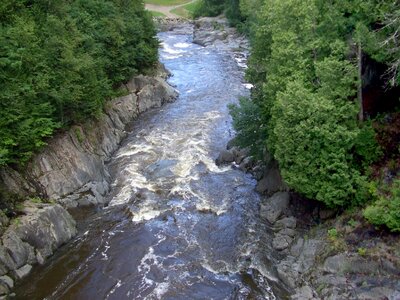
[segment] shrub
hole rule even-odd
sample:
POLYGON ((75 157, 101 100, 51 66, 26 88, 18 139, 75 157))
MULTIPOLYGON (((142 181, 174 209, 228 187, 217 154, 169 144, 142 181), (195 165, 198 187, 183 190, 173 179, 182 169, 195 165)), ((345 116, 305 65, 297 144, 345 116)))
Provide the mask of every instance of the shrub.
POLYGON ((237 133, 235 140, 238 145, 243 148, 249 147, 251 150, 251 154, 257 157, 261 158, 261 156, 265 147, 264 140, 265 135, 265 131, 262 124, 261 115, 258 106, 251 100, 247 98, 242 97, 239 101, 239 105, 230 105, 229 109, 233 119, 233 126, 237 133))
POLYGON ((378 197, 378 200, 364 210, 364 215, 367 220, 373 224, 379 226, 386 226, 390 231, 395 232, 400 232, 400 179, 395 179, 383 194, 382 192, 378 197))
POLYGON ((223 12, 225 5, 224 1, 218 0, 200 0, 199 4, 196 6, 193 12, 193 17, 195 18, 203 16, 212 17, 218 16, 219 15, 223 12))
POLYGON ((279 162, 283 177, 289 186, 307 197, 324 202, 328 207, 347 206, 357 201, 357 192, 363 188, 363 179, 358 170, 352 166, 352 160, 351 151, 354 139, 357 135, 357 129, 354 121, 353 126, 346 126, 345 123, 352 124, 353 107, 351 103, 347 102, 332 101, 323 95, 315 93, 305 88, 301 82, 294 81, 288 84, 287 91, 279 93, 276 105, 273 112, 275 117, 274 128, 274 143, 275 157, 279 162))
POLYGON ((376 134, 371 122, 367 121, 362 124, 362 127, 359 132, 355 141, 355 152, 359 157, 360 163, 362 167, 367 167, 381 158, 383 154, 382 148, 378 143, 376 139, 376 134))

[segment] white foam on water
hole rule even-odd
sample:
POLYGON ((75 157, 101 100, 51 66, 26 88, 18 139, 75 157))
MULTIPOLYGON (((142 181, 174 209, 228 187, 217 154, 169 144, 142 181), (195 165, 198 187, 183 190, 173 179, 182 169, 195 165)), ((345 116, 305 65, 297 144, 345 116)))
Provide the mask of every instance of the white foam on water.
POLYGON ((142 154, 147 154, 156 156, 156 154, 151 146, 143 144, 139 144, 141 145, 136 145, 129 149, 119 153, 114 157, 119 158, 127 156, 132 156, 134 155, 144 153, 142 154))
POLYGON ((163 58, 167 60, 170 60, 178 58, 184 56, 182 55, 163 55, 163 58))
POLYGON ((106 296, 105 299, 108 299, 118 288, 122 286, 122 281, 118 279, 118 281, 117 282, 106 296))
POLYGON ((163 50, 161 50, 169 54, 179 54, 187 52, 185 50, 173 49, 172 47, 165 43, 161 43, 162 47, 163 45, 163 50))
POLYGON ((140 222, 144 221, 148 221, 157 217, 163 212, 161 211, 155 210, 151 208, 147 207, 146 207, 142 209, 137 213, 133 216, 132 221, 137 223, 140 222))
POLYGON ((102 258, 102 260, 108 260, 109 256, 108 258, 107 252, 109 248, 110 250, 111 246, 109 245, 109 241, 107 240, 104 247, 105 249, 101 252, 102 258))
POLYGON ((183 42, 177 42, 179 43, 175 43, 173 46, 177 48, 187 48, 191 46, 191 44, 183 42))
POLYGON ((124 179, 124 182, 120 183, 118 180, 111 185, 114 187, 119 185, 123 186, 119 191, 112 199, 109 204, 109 207, 124 204, 130 202, 132 198, 139 190, 144 189, 154 192, 156 189, 155 185, 147 180, 147 179, 138 169, 138 164, 132 164, 123 171, 128 172, 129 176, 120 177, 124 179))
POLYGON ((215 207, 216 206, 211 205, 209 201, 208 201, 203 198, 201 202, 196 203, 196 209, 201 212, 211 212, 219 216, 227 212, 228 211, 227 206, 224 202, 224 205, 215 207))
MULTIPOLYGON (((161 282, 163 283, 158 283, 157 282, 156 287, 151 294, 154 295, 157 299, 161 299, 163 295, 167 292, 170 286, 171 285, 167 282, 161 282)), ((168 281, 168 278, 167 279, 168 281)))

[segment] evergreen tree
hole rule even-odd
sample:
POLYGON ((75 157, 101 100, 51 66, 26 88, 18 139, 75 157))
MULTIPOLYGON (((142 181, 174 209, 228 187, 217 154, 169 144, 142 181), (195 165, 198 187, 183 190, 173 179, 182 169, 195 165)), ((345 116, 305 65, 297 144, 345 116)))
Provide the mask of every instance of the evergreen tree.
POLYGON ((112 88, 127 80, 132 76, 156 65, 158 44, 150 14, 144 10, 144 3, 132 0, 76 0, 67 2, 62 0, 46 1, 42 0, 34 1, 23 0, 19 1, 3 0, 0 4, 0 83, 2 87, 0 94, 0 164, 18 164, 27 161, 33 153, 45 144, 47 137, 51 136, 56 129, 99 115, 102 111, 105 100, 110 98, 114 93, 112 88))

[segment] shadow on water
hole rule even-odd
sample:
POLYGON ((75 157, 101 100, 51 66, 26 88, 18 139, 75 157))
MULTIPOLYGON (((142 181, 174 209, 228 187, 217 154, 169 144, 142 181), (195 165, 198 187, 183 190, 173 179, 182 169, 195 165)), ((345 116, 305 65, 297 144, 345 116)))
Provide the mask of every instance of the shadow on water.
POLYGON ((192 44, 189 36, 163 32, 160 36, 163 47, 160 51, 160 58, 173 75, 170 81, 180 93, 179 99, 175 102, 142 115, 134 125, 130 134, 108 165, 109 171, 113 180, 109 207, 99 210, 91 209, 74 212, 79 221, 79 235, 54 255, 45 265, 37 267, 32 274, 16 288, 17 299, 260 299, 282 299, 286 293, 281 289, 271 288, 267 280, 257 269, 260 260, 255 261, 254 257, 262 257, 259 243, 265 232, 258 219, 259 197, 254 191, 255 181, 246 174, 228 167, 217 167, 213 161, 232 136, 231 120, 226 105, 237 101, 238 96, 247 95, 248 91, 243 81, 243 69, 239 68, 230 54, 192 44))

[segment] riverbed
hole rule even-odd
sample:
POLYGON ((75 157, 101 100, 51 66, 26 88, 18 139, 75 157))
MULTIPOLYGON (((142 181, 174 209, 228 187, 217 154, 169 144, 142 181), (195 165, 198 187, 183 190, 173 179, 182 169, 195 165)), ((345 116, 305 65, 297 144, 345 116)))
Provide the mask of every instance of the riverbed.
POLYGON ((107 166, 112 180, 109 205, 103 209, 90 209, 79 212, 79 235, 63 248, 43 266, 38 267, 16 289, 17 299, 271 299, 282 298, 284 294, 268 280, 268 261, 263 261, 264 253, 260 240, 265 238, 265 229, 259 219, 260 196, 254 191, 256 182, 251 176, 229 166, 218 167, 214 160, 234 135, 227 104, 238 102, 238 97, 248 95, 249 91, 244 79, 243 59, 237 59, 240 54, 212 47, 205 48, 192 43, 192 35, 172 32, 159 33, 161 43, 160 60, 172 74, 169 82, 179 91, 179 97, 175 102, 143 114, 132 127, 128 136, 107 166))

